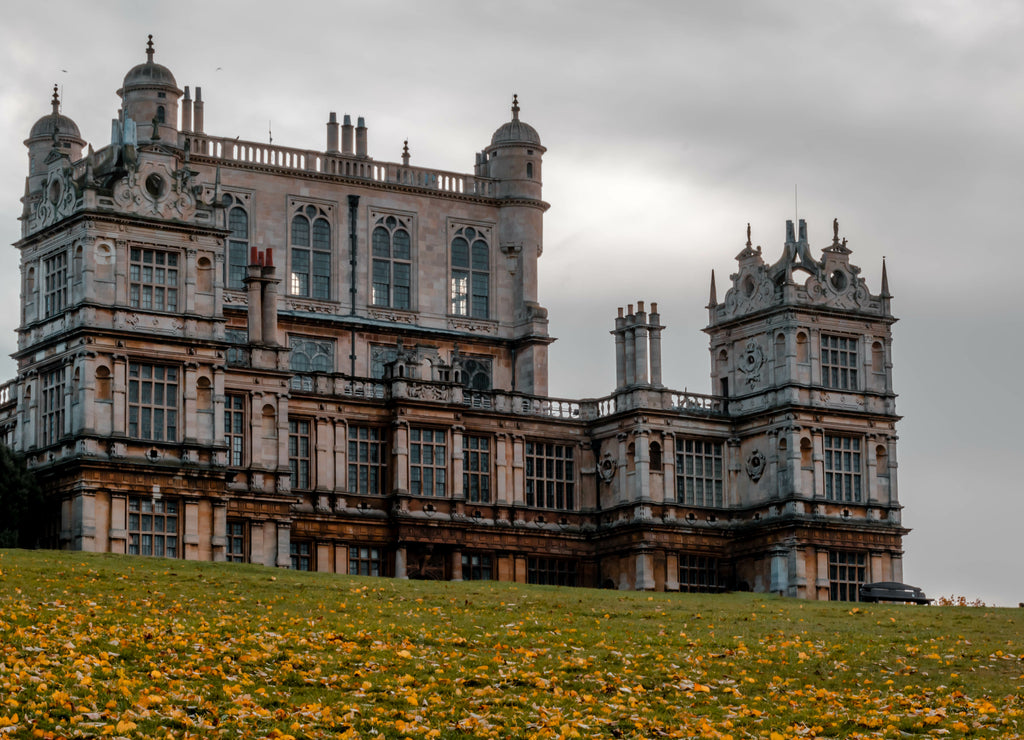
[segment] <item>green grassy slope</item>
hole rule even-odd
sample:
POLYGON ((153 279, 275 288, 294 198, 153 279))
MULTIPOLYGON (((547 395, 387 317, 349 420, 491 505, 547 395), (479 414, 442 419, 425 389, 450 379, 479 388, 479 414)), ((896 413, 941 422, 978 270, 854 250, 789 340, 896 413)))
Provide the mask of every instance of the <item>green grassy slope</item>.
POLYGON ((922 737, 947 736, 1014 737, 1024 730, 1024 610, 800 602, 752 594, 708 595, 630 593, 492 583, 430 583, 298 573, 261 567, 86 554, 0 550, 0 737, 386 737, 390 738, 537 737, 922 737))

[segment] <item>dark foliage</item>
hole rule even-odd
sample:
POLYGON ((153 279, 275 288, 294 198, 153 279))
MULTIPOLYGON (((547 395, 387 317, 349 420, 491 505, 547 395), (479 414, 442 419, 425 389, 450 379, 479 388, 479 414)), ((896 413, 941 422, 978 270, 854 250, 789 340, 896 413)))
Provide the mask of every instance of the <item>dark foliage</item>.
POLYGON ((0 547, 19 547, 26 548, 35 546, 39 539, 41 519, 38 509, 41 498, 40 490, 34 475, 28 470, 22 457, 17 455, 6 446, 0 445, 0 547))

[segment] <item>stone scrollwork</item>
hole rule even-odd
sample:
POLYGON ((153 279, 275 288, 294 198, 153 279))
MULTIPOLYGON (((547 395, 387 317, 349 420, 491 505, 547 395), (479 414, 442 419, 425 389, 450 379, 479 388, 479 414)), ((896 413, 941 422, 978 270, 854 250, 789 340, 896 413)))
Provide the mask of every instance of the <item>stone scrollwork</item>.
POLYGON ((197 203, 191 189, 185 185, 185 180, 179 172, 174 171, 168 163, 156 161, 145 161, 140 163, 138 169, 130 172, 113 186, 113 202, 121 209, 126 212, 177 220, 190 220, 195 213, 197 203))
POLYGON ((759 450, 755 449, 746 459, 746 471, 750 479, 755 483, 759 481, 763 475, 766 467, 767 461, 766 456, 759 450))
POLYGON ((617 465, 612 457, 611 453, 605 452, 598 466, 598 473, 602 481, 610 484, 614 477, 616 471, 617 465))
POLYGON ((756 341, 752 339, 748 341, 744 350, 740 357, 738 370, 745 375, 747 386, 753 386, 761 380, 761 371, 764 365, 765 359, 764 352, 760 346, 756 341))

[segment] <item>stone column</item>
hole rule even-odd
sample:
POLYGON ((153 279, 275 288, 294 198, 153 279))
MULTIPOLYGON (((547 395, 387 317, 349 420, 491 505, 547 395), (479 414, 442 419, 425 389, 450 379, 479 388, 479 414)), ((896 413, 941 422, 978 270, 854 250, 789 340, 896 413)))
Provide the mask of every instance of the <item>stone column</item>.
POLYGON ((636 483, 636 501, 645 502, 650 502, 650 470, 649 447, 649 430, 639 427, 635 432, 635 455, 634 459, 636 483))
POLYGON ((184 501, 183 510, 184 529, 181 540, 184 559, 189 560, 198 560, 200 535, 199 530, 199 504, 195 501, 184 501))
POLYGON ((249 547, 248 558, 249 562, 256 564, 267 565, 271 565, 266 550, 266 544, 264 541, 264 522, 260 521, 251 521, 249 524, 249 547))
POLYGON ((454 425, 451 432, 450 475, 449 488, 453 499, 460 500, 465 500, 467 495, 464 486, 463 474, 464 470, 463 443, 465 427, 460 425, 454 425))
MULTIPOLYGON (((278 310, 277 285, 279 281, 275 278, 276 269, 272 264, 262 267, 261 295, 262 323, 262 343, 276 347, 279 343, 278 338, 278 310)), ((272 258, 272 253, 268 248, 267 252, 268 260, 272 258)))
POLYGON ((877 465, 876 447, 878 440, 876 434, 867 434, 864 438, 864 448, 862 452, 865 463, 865 484, 862 488, 865 504, 876 504, 880 502, 880 496, 877 465))
POLYGON ((227 504, 226 500, 214 500, 212 503, 212 524, 211 541, 212 559, 216 562, 221 562, 226 561, 227 531, 227 504))
POLYGON ((511 446, 508 434, 498 433, 495 437, 494 464, 494 500, 496 504, 508 504, 512 502, 509 493, 508 486, 511 475, 510 457, 511 451, 511 446))
POLYGON ((625 319, 624 339, 625 349, 625 386, 630 386, 637 382, 635 373, 636 361, 635 322, 636 318, 633 313, 633 307, 631 303, 628 307, 628 313, 625 319))
MULTIPOLYGON (((263 333, 262 324, 261 279, 262 270, 257 264, 249 264, 247 268, 246 276, 243 281, 247 290, 248 341, 250 345, 262 342, 263 333)), ((255 255, 250 256, 251 263, 255 255)), ((251 252, 255 253, 255 248, 252 248, 251 252)))
POLYGON ((519 435, 513 435, 511 439, 512 441, 512 492, 511 503, 515 505, 525 505, 525 441, 523 437, 519 435))
POLYGON ((395 554, 395 579, 407 579, 407 551, 405 546, 396 547, 395 554))
POLYGON ((451 573, 451 581, 463 581, 462 560, 462 553, 460 549, 455 549, 450 553, 451 573))
POLYGON ((276 554, 275 565, 280 568, 291 568, 290 545, 290 522, 286 521, 277 521, 276 554))
POLYGON ((635 590, 640 591, 648 591, 655 589, 655 581, 653 569, 652 554, 646 550, 641 550, 635 554, 635 590))
POLYGON ((127 555, 127 496, 120 494, 111 494, 109 498, 109 552, 127 555))
POLYGON ((409 494, 409 423, 401 419, 393 422, 391 466, 392 493, 399 494, 409 494))

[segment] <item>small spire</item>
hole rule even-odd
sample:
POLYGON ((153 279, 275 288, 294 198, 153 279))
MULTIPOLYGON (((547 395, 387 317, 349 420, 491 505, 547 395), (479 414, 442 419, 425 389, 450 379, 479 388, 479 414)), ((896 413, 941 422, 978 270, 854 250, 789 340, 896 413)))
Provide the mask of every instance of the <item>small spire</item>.
POLYGON ((887 273, 886 260, 885 256, 883 256, 883 263, 881 283, 881 293, 882 297, 891 297, 888 281, 887 273))
POLYGON ((154 50, 153 39, 153 35, 149 33, 146 52, 147 56, 147 63, 153 63, 154 50))
POLYGON ((55 115, 59 113, 60 104, 60 100, 58 90, 58 85, 55 83, 54 85, 52 98, 51 102, 52 106, 52 113, 55 115))
POLYGON ((518 103, 518 98, 517 94, 514 94, 513 99, 512 112, 514 121, 519 121, 519 115, 520 107, 518 103))
MULTIPOLYGON (((709 308, 717 306, 717 297, 715 273, 712 269, 711 278, 709 304, 708 306, 709 308)), ((748 239, 748 246, 750 246, 750 243, 748 239)))
POLYGON ((410 159, 410 153, 408 145, 408 139, 404 139, 402 158, 403 165, 408 166, 410 159))
POLYGON ((751 225, 749 221, 747 224, 747 232, 746 247, 750 248, 752 246, 751 235, 751 225))

